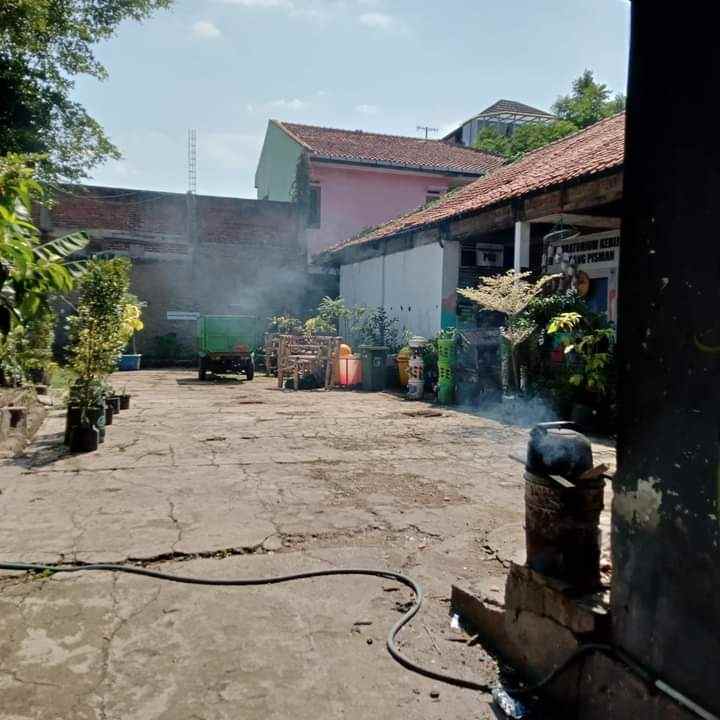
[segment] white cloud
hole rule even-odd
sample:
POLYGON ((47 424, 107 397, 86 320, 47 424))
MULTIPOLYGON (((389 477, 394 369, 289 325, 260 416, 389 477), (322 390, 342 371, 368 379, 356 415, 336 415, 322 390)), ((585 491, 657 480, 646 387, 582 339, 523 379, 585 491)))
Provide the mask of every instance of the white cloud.
POLYGON ((385 13, 375 12, 368 12, 362 14, 358 17, 358 21, 363 25, 369 28, 386 32, 391 32, 396 33, 405 32, 406 26, 394 17, 385 13))
POLYGON ((214 0, 223 4, 236 5, 248 8, 258 8, 262 9, 275 8, 280 8, 291 9, 295 6, 292 0, 214 0))
POLYGON ((269 102, 267 107, 274 108, 295 110, 299 110, 307 107, 308 103, 298 98, 289 99, 280 99, 269 102))
POLYGON ((206 20, 201 20, 194 23, 192 27, 192 32, 194 37, 204 39, 209 39, 216 38, 221 36, 221 32, 213 22, 206 20))
POLYGON ((276 110, 285 111, 299 111, 310 107, 310 102, 297 98, 281 98, 261 103, 246 103, 245 108, 249 114, 254 114, 258 113, 262 114, 276 110))
POLYGON ((214 2, 252 10, 280 10, 289 18, 298 19, 318 25, 325 25, 331 21, 354 15, 353 10, 359 8, 367 10, 357 18, 361 24, 374 29, 397 33, 404 33, 407 29, 404 23, 390 15, 375 10, 383 4, 384 0, 318 0, 213 0, 214 2))
POLYGON ((365 115, 377 115, 379 111, 378 106, 369 104, 360 104, 355 107, 355 111, 365 115))

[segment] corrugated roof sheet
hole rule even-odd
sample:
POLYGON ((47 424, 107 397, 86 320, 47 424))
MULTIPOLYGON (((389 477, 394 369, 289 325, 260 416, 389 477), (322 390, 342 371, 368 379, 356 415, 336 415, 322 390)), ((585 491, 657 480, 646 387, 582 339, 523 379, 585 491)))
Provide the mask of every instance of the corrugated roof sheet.
POLYGON ((357 237, 346 240, 329 249, 327 253, 337 252, 349 246, 363 244, 405 232, 419 230, 444 221, 479 212, 485 209, 526 195, 622 166, 624 158, 624 140, 625 114, 621 113, 597 123, 583 130, 538 149, 482 178, 444 196, 429 206, 410 212, 357 237))
POLYGON ((346 130, 274 121, 290 135, 308 149, 312 157, 365 164, 378 164, 401 168, 440 172, 450 172, 471 175, 483 175, 502 165, 502 160, 494 155, 443 141, 346 130))
POLYGON ((503 113, 509 113, 521 115, 535 115, 550 118, 555 117, 550 113, 516 101, 501 99, 496 102, 481 112, 477 117, 503 113))

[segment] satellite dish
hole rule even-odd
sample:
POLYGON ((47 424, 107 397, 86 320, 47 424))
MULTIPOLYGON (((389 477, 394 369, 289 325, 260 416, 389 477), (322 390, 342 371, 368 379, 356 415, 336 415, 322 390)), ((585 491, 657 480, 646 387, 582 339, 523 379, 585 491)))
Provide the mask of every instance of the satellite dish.
POLYGON ((564 243, 574 239, 580 236, 580 231, 573 227, 560 224, 553 227, 551 231, 543 237, 543 240, 547 242, 562 242, 564 243))

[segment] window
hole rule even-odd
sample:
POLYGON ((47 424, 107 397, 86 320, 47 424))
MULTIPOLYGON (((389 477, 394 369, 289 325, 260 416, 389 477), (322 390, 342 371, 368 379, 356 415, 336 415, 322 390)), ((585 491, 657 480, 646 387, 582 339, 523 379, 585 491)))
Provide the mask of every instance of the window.
POLYGON ((308 227, 319 228, 321 224, 321 189, 319 184, 310 184, 309 198, 308 227))
POLYGON ((425 203, 427 204, 436 200, 443 194, 443 191, 439 190, 430 189, 426 191, 426 196, 425 203))

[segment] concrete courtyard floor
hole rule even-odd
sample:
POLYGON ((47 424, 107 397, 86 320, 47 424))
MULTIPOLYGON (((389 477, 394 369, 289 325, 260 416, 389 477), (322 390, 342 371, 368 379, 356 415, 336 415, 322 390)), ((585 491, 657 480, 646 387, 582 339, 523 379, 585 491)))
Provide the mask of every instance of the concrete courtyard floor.
MULTIPOLYGON (((67 455, 61 445, 64 410, 54 409, 25 456, 0 463, 0 560, 47 562, 137 562, 166 572, 217 578, 260 577, 314 569, 349 567, 397 569, 418 579, 426 590, 425 607, 400 637, 402 651, 422 664, 483 682, 495 681, 497 662, 479 646, 457 641, 466 637, 449 626, 450 584, 458 581, 501 604, 509 560, 523 561, 523 487, 521 466, 507 457, 511 451, 523 455, 528 429, 472 413, 406 401, 389 393, 278 391, 274 380, 199 382, 193 372, 168 370, 125 373, 112 379, 133 394, 132 408, 117 415, 99 452, 79 456, 67 455)), ((334 577, 255 588, 212 588, 181 585, 121 574, 61 574, 46 578, 0 572, 0 716, 3 720, 99 718, 105 720, 388 718, 447 720, 494 717, 486 695, 437 683, 405 670, 389 657, 383 642, 412 593, 391 581, 366 577, 334 577)), ((596 462, 614 462, 612 446, 595 444, 596 462)))

